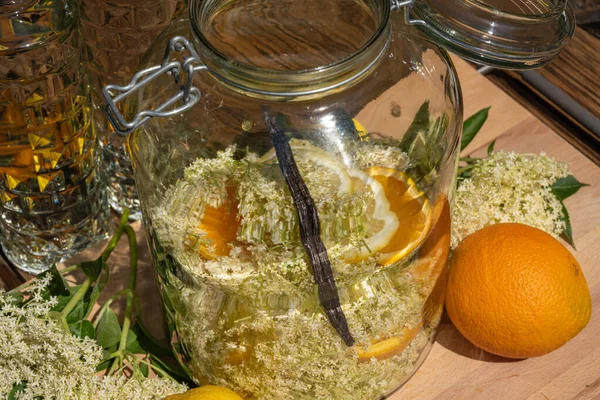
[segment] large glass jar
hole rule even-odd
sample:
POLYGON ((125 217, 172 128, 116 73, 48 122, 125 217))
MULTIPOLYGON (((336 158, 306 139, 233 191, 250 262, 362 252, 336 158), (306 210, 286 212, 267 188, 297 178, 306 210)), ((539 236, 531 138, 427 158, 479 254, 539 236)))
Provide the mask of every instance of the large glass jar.
MULTIPOLYGON (((145 60, 149 68, 138 73, 129 87, 106 87, 105 95, 126 91, 113 100, 120 103, 134 90, 142 90, 125 109, 140 109, 130 124, 114 107, 108 113, 118 130, 125 133, 147 122, 130 136, 131 154, 148 235, 174 346, 182 364, 197 383, 225 385, 248 399, 378 399, 399 387, 421 364, 433 340, 442 313, 450 238, 450 209, 455 181, 462 120, 461 96, 455 72, 448 55, 415 26, 427 23, 413 18, 423 5, 417 2, 410 13, 391 12, 403 5, 385 0, 191 0, 189 19, 178 20, 161 36, 145 60)), ((525 66, 548 61, 551 54, 518 56, 506 50, 485 55, 486 61, 525 66)))

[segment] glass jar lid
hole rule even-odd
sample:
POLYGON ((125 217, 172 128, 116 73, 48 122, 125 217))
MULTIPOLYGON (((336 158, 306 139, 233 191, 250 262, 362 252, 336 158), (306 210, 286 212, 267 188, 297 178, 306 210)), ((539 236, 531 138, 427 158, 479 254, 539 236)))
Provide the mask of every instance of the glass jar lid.
POLYGON ((508 69, 528 69, 541 67, 556 57, 563 47, 567 45, 574 33, 576 25, 573 12, 567 0, 415 0, 403 2, 408 4, 405 10, 407 22, 418 25, 424 33, 437 43, 473 62, 508 69))

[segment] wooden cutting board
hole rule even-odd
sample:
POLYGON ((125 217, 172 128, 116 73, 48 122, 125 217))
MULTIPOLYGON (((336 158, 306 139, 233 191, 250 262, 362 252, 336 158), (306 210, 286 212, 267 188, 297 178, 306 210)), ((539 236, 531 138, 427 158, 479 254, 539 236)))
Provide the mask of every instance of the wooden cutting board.
MULTIPOLYGON (((600 310, 600 231, 600 169, 512 99, 463 61, 455 57, 463 92, 465 116, 469 116, 484 107, 492 106, 488 120, 479 134, 466 150, 464 154, 483 155, 489 142, 497 138, 496 149, 512 150, 521 153, 536 153, 545 152, 560 161, 568 163, 574 175, 581 181, 590 184, 565 202, 570 213, 577 250, 576 255, 589 282, 594 309, 590 323, 585 330, 559 350, 539 358, 517 361, 494 356, 476 348, 464 339, 448 321, 442 323, 437 339, 428 357, 422 366, 405 386, 390 396, 388 400, 433 399, 472 400, 573 400, 600 399, 600 310)), ((139 222, 134 225, 138 234, 140 265, 138 292, 142 302, 142 316, 156 335, 165 337, 162 328, 162 313, 158 293, 155 286, 149 252, 139 222)), ((128 253, 126 241, 122 241, 110 260, 113 273, 110 282, 111 287, 104 292, 102 301, 128 284, 128 253)), ((82 257, 88 258, 94 251, 90 251, 82 257)))
POLYGON ((491 105, 489 118, 479 134, 463 153, 483 156, 488 144, 496 139, 495 150, 510 150, 520 153, 537 153, 544 152, 560 161, 568 164, 574 176, 591 186, 584 188, 565 202, 570 214, 577 249, 574 253, 582 267, 592 294, 592 317, 587 327, 576 337, 561 348, 543 357, 518 361, 507 359, 489 354, 473 346, 448 322, 442 324, 436 341, 427 359, 411 380, 402 388, 388 398, 392 400, 429 399, 466 400, 470 399, 501 400, 575 400, 600 399, 600 168, 594 164, 503 92, 463 61, 454 58, 458 70, 464 97, 465 118, 484 107, 491 105))

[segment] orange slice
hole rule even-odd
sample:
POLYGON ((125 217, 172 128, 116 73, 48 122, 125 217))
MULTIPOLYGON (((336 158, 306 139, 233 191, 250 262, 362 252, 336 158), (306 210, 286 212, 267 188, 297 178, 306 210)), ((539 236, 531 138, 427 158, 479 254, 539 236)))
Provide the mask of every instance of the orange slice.
POLYGON ((379 250, 378 261, 380 265, 387 265, 397 262, 411 253, 426 238, 431 226, 431 206, 424 193, 419 190, 413 180, 404 173, 395 169, 380 167, 372 167, 365 170, 367 174, 375 179, 382 187, 390 205, 390 209, 397 217, 399 225, 394 234, 385 247, 379 250))
POLYGON ((409 270, 411 274, 417 282, 421 295, 427 298, 423 310, 424 325, 428 327, 436 324, 442 314, 448 273, 447 268, 450 250, 450 244, 451 226, 449 205, 446 196, 441 196, 436 202, 432 212, 432 227, 428 236, 419 250, 418 258, 414 264, 409 270))
POLYGON ((450 249, 450 211, 448 201, 446 196, 441 196, 436 202, 432 212, 432 219, 433 223, 428 236, 419 250, 418 259, 410 269, 410 271, 414 278, 422 284, 425 292, 429 293, 437 278, 447 266, 450 249))
POLYGON ((375 343, 365 347, 359 345, 355 347, 356 353, 358 354, 359 360, 365 362, 373 358, 381 361, 390 358, 399 354, 405 349, 421 330, 422 324, 420 323, 412 328, 407 327, 403 328, 399 335, 393 336, 389 338, 375 343))
POLYGON ((367 211, 369 215, 369 221, 367 229, 367 236, 363 242, 363 246, 351 250, 344 255, 344 258, 347 263, 356 263, 376 254, 389 245, 400 225, 397 216, 392 210, 384 189, 378 182, 378 181, 365 172, 358 170, 351 169, 347 171, 351 177, 354 190, 366 190, 371 192, 372 196, 372 201, 367 211))
POLYGON ((235 190, 233 187, 228 187, 227 192, 228 196, 226 201, 218 207, 206 206, 202 215, 199 227, 203 234, 200 238, 193 235, 188 235, 185 240, 186 247, 196 251, 202 255, 205 259, 211 260, 221 256, 228 256, 230 252, 230 248, 229 244, 234 242, 237 237, 237 233, 240 223, 237 213, 238 203, 234 196, 235 190))

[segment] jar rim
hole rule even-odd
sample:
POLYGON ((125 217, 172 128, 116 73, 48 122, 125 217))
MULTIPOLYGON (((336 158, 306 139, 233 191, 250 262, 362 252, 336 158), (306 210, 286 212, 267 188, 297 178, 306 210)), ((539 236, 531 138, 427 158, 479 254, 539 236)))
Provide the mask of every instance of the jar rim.
POLYGON ((535 20, 555 18, 563 12, 567 4, 567 0, 558 0, 551 9, 545 12, 542 10, 530 10, 533 11, 541 11, 536 13, 514 12, 500 9, 485 3, 481 0, 464 0, 464 2, 472 6, 486 11, 492 13, 497 17, 506 18, 513 18, 535 20))
POLYGON ((371 67, 380 56, 389 39, 385 32, 390 30, 390 14, 391 8, 389 0, 369 0, 377 9, 375 30, 365 43, 348 55, 330 63, 309 68, 293 70, 285 70, 259 67, 229 58, 215 47, 205 35, 202 28, 202 22, 205 18, 205 13, 211 13, 211 7, 220 0, 190 0, 189 13, 194 40, 200 47, 200 57, 211 73, 224 81, 245 91, 255 92, 280 96, 299 96, 309 94, 321 93, 343 85, 358 77, 371 67), (261 90, 253 87, 248 80, 257 79, 262 85, 271 83, 279 88, 272 87, 273 90, 261 90), (336 80, 335 84, 323 86, 324 80, 336 80), (315 84, 321 82, 320 89, 310 89, 311 83, 315 84), (378 43, 385 46, 377 46, 378 43))
POLYGON ((410 11, 411 15, 420 23, 419 28, 440 45, 473 62, 505 69, 527 69, 540 67, 551 61, 569 42, 575 31, 575 22, 572 10, 566 0, 559 0, 545 9, 534 4, 533 0, 513 0, 513 8, 502 9, 485 0, 421 0, 415 2, 410 11), (526 14, 533 9, 539 13, 526 14), (513 11, 519 8, 523 13, 513 11))

